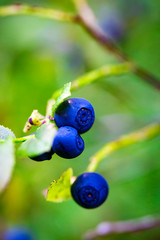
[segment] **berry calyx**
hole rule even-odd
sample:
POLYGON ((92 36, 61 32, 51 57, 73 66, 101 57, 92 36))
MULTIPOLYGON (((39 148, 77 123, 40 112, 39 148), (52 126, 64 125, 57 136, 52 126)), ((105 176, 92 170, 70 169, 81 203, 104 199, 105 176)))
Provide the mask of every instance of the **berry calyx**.
POLYGON ((109 187, 107 182, 104 177, 97 173, 93 172, 88 172, 80 175, 75 181, 71 187, 71 193, 74 200, 81 206, 88 209, 96 208, 102 204, 106 199, 108 195, 109 191, 109 187))

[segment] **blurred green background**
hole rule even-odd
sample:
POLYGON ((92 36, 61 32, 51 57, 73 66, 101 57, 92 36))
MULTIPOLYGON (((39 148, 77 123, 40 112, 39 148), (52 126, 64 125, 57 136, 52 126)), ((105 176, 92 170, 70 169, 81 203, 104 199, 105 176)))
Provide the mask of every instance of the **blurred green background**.
MULTIPOLYGON (((160 115, 160 96, 159 92, 131 73, 123 76, 112 77, 108 79, 104 78, 95 83, 74 92, 72 96, 85 98, 93 104, 96 114, 96 120, 92 129, 83 136, 86 147, 82 155, 72 160, 62 159, 55 155, 51 161, 38 163, 28 159, 17 159, 13 177, 5 192, 0 197, 0 225, 2 230, 10 226, 21 225, 28 227, 33 233, 37 240, 54 240, 65 239, 74 240, 79 239, 88 230, 93 228, 102 221, 116 221, 137 218, 148 214, 160 214, 160 137, 155 139, 128 147, 113 154, 102 162, 98 170, 108 181, 110 186, 110 192, 108 200, 99 208, 92 210, 87 210, 80 207, 72 200, 59 204, 46 202, 41 192, 55 179, 59 177, 68 167, 73 167, 75 175, 79 175, 87 166, 89 157, 102 147, 104 143, 114 139, 120 135, 142 127, 150 123, 159 121, 160 115)), ((12 129, 17 137, 23 136, 23 126, 34 108, 45 114, 46 103, 54 91, 63 86, 63 84, 73 80, 89 71, 106 64, 117 63, 113 56, 107 53, 78 26, 29 16, 15 16, 11 17, 0 17, 0 124, 12 129)), ((137 63, 156 75, 160 77, 160 1, 154 0, 107 0, 90 0, 89 2, 106 34, 110 24, 106 21, 116 22, 111 29, 116 28, 112 36, 123 50, 137 63), (113 20, 108 19, 111 15, 113 20)), ((72 1, 66 0, 44 1, 40 0, 20 1, 20 2, 66 10, 67 11, 75 11, 72 1)), ((160 239, 160 230, 156 229, 134 235, 113 236, 106 239, 156 239, 160 239)), ((6 0, 0 0, 0 6, 14 3, 14 1, 6 0)))

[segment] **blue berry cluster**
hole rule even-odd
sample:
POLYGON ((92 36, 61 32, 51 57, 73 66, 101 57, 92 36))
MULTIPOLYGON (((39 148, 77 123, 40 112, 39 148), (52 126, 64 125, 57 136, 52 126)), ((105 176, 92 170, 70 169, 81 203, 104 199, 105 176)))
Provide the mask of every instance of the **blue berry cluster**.
POLYGON ((59 129, 57 130, 55 135, 54 138, 51 150, 42 154, 37 156, 31 157, 30 158, 36 161, 50 160, 52 157, 53 153, 55 153, 61 157, 70 159, 78 156, 83 152, 84 148, 85 147, 84 142, 80 134, 87 132, 92 126, 94 122, 95 116, 94 109, 90 102, 84 99, 80 98, 70 98, 61 103, 58 107, 55 113, 54 117, 56 124, 59 129))
POLYGON ((59 128, 56 133, 53 143, 52 147, 54 152, 58 155, 64 158, 74 158, 80 155, 83 151, 85 146, 84 147, 84 142, 80 134, 87 132, 92 126, 94 122, 95 116, 94 110, 92 106, 89 101, 86 100, 81 98, 71 98, 67 100, 66 100, 61 104, 59 106, 56 111, 54 116, 56 124, 59 128))
MULTIPOLYGON (((83 152, 84 148, 84 142, 80 134, 87 132, 91 128, 93 124, 95 119, 95 115, 94 110, 91 104, 87 100, 80 98, 70 98, 59 105, 55 113, 54 118, 58 129, 55 134, 52 146, 51 151, 44 153, 31 159, 38 161, 42 161, 47 159, 51 159, 53 153, 55 153, 61 157, 70 159, 79 156, 83 152)), ((107 182, 104 177, 97 173, 91 172, 87 172, 89 173, 84 173, 77 178, 71 187, 71 192, 72 196, 76 203, 85 208, 89 209, 96 208, 102 204, 106 200, 109 191, 109 187, 107 182)))

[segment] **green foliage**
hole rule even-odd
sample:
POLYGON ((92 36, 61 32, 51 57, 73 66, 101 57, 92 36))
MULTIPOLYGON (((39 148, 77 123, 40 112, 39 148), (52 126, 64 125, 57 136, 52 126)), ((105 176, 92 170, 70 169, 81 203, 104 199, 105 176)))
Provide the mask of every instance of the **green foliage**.
POLYGON ((10 136, 14 137, 15 139, 15 136, 13 132, 8 128, 4 127, 5 126, 0 125, 0 139, 6 139, 10 136))
POLYGON ((14 146, 13 142, 12 137, 8 137, 4 142, 0 142, 0 193, 5 188, 9 181, 11 177, 13 168, 14 166, 15 159, 14 154, 14 146))
POLYGON ((70 82, 66 84, 65 84, 62 90, 61 90, 55 93, 57 94, 53 95, 53 98, 57 98, 56 102, 55 103, 52 108, 52 113, 54 116, 55 111, 59 105, 60 104, 65 100, 63 99, 65 99, 71 95, 70 88, 71 90, 71 82, 70 82))
MULTIPOLYGON (((52 161, 37 164, 26 159, 22 161, 17 159, 15 172, 13 180, 4 193, 0 201, 0 214, 2 222, 5 226, 9 223, 14 224, 25 223, 31 227, 40 240, 65 239, 77 240, 86 231, 94 227, 101 221, 112 221, 129 219, 151 214, 156 214, 160 212, 160 193, 159 189, 160 175, 160 167, 159 163, 160 149, 159 138, 123 149, 116 152, 100 164, 99 170, 109 181, 111 191, 107 203, 100 208, 92 212, 83 210, 70 201, 60 204, 47 204, 44 199, 40 197, 40 192, 48 183, 49 179, 57 179, 63 170, 71 166, 77 175, 87 167, 88 159, 106 143, 120 136, 141 128, 148 124, 159 120, 159 110, 160 96, 158 92, 150 87, 132 74, 128 74, 121 76, 113 76, 109 78, 104 75, 102 80, 78 90, 73 96, 86 98, 93 103, 96 113, 96 120, 91 132, 84 136, 86 144, 84 154, 75 160, 63 160, 54 155, 52 161)), ((113 58, 93 41, 81 29, 70 24, 62 24, 44 19, 23 16, 0 18, 0 79, 1 83, 0 94, 1 124, 5 123, 9 128, 13 129, 17 136, 22 136, 22 130, 27 117, 35 108, 43 113, 49 96, 64 84, 101 66, 115 63, 115 59, 113 58)), ((145 0, 151 5, 146 13, 143 8, 143 15, 127 20, 126 15, 130 14, 130 10, 123 14, 127 31, 125 40, 119 43, 120 47, 137 63, 160 76, 159 64, 160 60, 159 29, 160 4, 153 1, 145 0)), ((110 1, 102 0, 101 4, 97 1, 89 1, 100 21, 101 11, 119 4, 117 9, 120 13, 125 6, 127 1, 110 1)), ((70 9, 68 1, 37 1, 32 0, 31 4, 64 9, 70 11, 76 9, 70 9)), ((135 235, 118 236, 118 239, 148 240, 159 237, 159 230, 135 235)), ((2 0, 1 5, 10 4, 14 1, 2 0)), ((86 79, 80 83, 85 85, 86 79)), ((0 176, 2 170, 0 162, 0 176)), ((7 155, 9 149, 7 146, 7 155)))
POLYGON ((22 143, 20 147, 19 146, 19 151, 18 151, 20 156, 28 156, 33 157, 42 154, 42 153, 50 151, 52 145, 55 132, 54 124, 48 123, 46 123, 37 129, 37 130, 35 134, 35 138, 31 139, 28 139, 26 142, 22 143))
POLYGON ((65 171, 57 181, 53 181, 48 189, 47 197, 47 201, 57 202, 62 202, 66 200, 70 199, 71 195, 70 191, 71 183, 71 179, 73 175, 73 171, 70 167, 67 171, 65 171))

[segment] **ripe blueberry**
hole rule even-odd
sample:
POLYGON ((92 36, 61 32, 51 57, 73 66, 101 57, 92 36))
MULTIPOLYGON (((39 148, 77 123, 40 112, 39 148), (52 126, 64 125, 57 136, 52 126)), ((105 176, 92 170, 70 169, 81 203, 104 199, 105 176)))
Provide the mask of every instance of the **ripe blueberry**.
POLYGON ((58 129, 56 133, 54 138, 52 147, 54 152, 61 157, 66 158, 74 158, 78 156, 83 152, 84 148, 84 143, 83 139, 79 135, 76 129, 69 126, 65 126, 58 129))
POLYGON ((113 14, 113 15, 103 20, 100 25, 107 36, 107 37, 113 41, 118 42, 122 40, 123 40, 123 39, 125 35, 125 27, 123 22, 118 15, 113 14))
POLYGON ((43 153, 39 155, 35 156, 27 156, 33 160, 38 161, 50 160, 51 159, 53 154, 54 154, 53 149, 51 149, 51 151, 43 153))
POLYGON ((4 234, 3 238, 1 239, 6 240, 33 240, 33 237, 30 232, 29 233, 26 229, 19 227, 13 227, 15 228, 11 228, 7 230, 4 234))
POLYGON ((108 195, 109 189, 108 183, 107 182, 104 177, 97 173, 91 172, 86 172, 88 173, 84 173, 78 177, 71 187, 71 193, 74 200, 81 206, 85 208, 90 209, 95 208, 101 205, 106 199, 108 195))
POLYGON ((59 127, 66 126, 70 126, 74 128, 76 128, 79 133, 83 133, 89 130, 93 124, 94 123, 95 115, 93 107, 87 100, 80 98, 71 98, 64 101, 64 102, 60 104, 56 111, 54 116, 56 124, 59 127))

